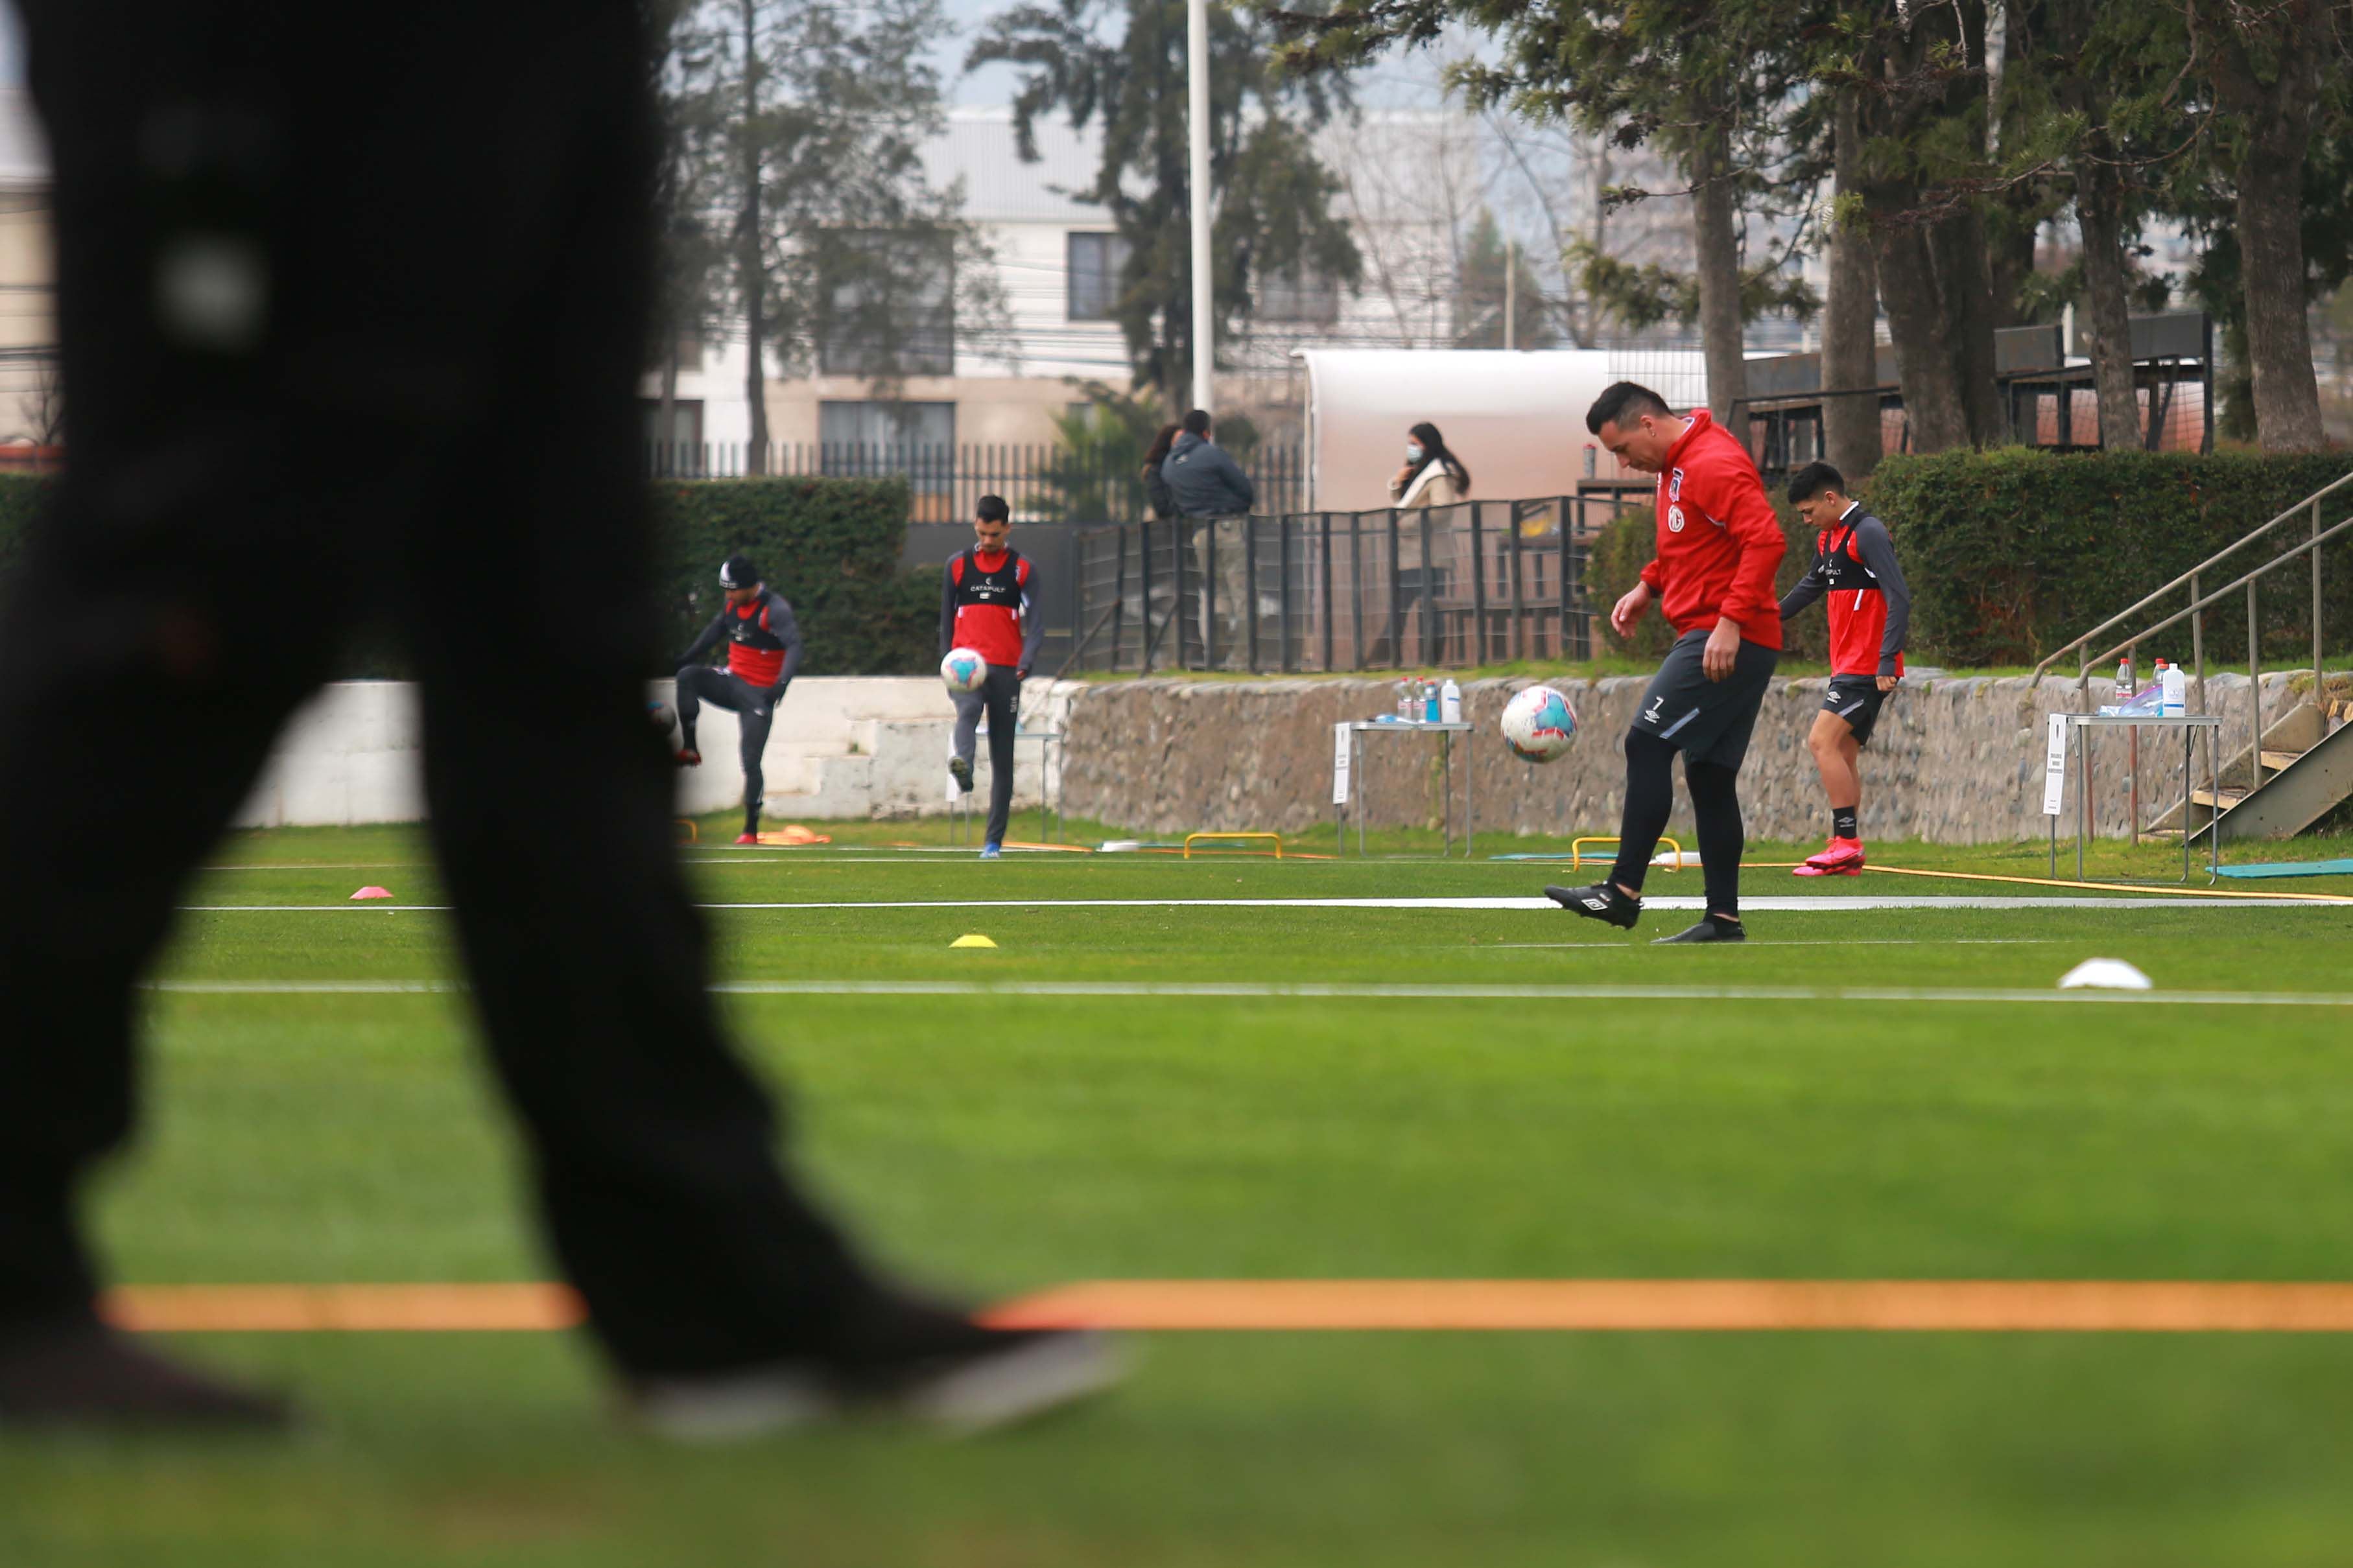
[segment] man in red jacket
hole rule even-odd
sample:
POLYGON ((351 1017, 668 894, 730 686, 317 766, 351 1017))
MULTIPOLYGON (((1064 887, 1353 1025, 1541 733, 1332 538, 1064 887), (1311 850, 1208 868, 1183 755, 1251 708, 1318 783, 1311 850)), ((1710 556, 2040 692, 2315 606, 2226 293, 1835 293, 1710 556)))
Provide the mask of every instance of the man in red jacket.
POLYGON ((1704 918, 1666 942, 1739 942, 1746 938, 1738 915, 1737 878, 1745 843, 1736 781, 1782 644, 1774 579, 1787 543, 1746 448, 1704 410, 1676 417, 1657 393, 1624 381, 1606 389, 1588 412, 1588 428, 1628 467, 1661 475, 1655 497, 1657 554, 1611 611, 1611 629, 1628 638, 1655 596, 1679 637, 1647 690, 1626 741, 1627 785, 1618 858, 1609 878, 1586 889, 1546 888, 1552 899, 1580 915, 1629 930, 1638 922, 1646 869, 1672 812, 1672 758, 1681 750, 1694 816, 1707 901, 1704 918))

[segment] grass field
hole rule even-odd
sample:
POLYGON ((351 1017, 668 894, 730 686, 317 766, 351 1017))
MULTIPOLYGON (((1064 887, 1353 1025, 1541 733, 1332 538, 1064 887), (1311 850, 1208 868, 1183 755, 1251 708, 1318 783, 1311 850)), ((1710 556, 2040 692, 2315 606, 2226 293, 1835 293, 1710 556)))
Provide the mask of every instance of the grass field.
MULTIPOLYGON (((1525 896, 1564 866, 1025 855, 995 865, 884 847, 937 832, 877 825, 822 851, 690 850, 700 896, 712 910, 722 978, 733 984, 865 986, 865 993, 730 992, 723 1005, 795 1104, 796 1157, 895 1264, 987 1300, 1082 1279, 2353 1279, 2353 905, 1753 910, 1744 948, 1658 950, 1547 910, 1207 904, 1197 900, 1525 896), (2065 969, 2089 955, 2129 957, 2170 991, 2248 998, 2153 1005, 2044 1001, 2065 969), (1641 994, 1379 994, 1406 985, 1611 989, 1641 994)), ((615 1425, 593 1359, 562 1334, 206 1335, 182 1351, 297 1390, 317 1420, 291 1443, 0 1440, 0 1564, 2342 1564, 2353 1536, 2353 1335, 2306 1334, 1328 1332, 1147 1334, 1135 1379, 1110 1400, 1034 1429, 956 1446, 878 1426, 702 1454, 659 1447, 615 1425)), ((414 833, 309 830, 243 837, 224 847, 160 978, 153 1006, 149 1136, 101 1194, 101 1230, 124 1282, 491 1281, 544 1278, 457 993, 243 992, 241 984, 457 980, 435 878, 414 833), (348 906, 362 882, 392 888, 396 908, 348 906)), ((2054 896, 2060 890, 1874 876, 1825 886, 1753 870, 1746 896, 2054 896)), ((2040 877, 2042 852, 1873 847, 1897 866, 2040 877)), ((2162 875, 2168 851, 2101 847, 2096 871, 2162 875)), ((2226 889, 2353 894, 2353 879, 2225 885, 2226 889)), ((1696 897, 1696 875, 1673 873, 1651 891, 1696 897)), ((1637 936, 1666 934, 1692 917, 1656 911, 1637 936)), ((2305 841, 2279 858, 2349 853, 2305 841)))

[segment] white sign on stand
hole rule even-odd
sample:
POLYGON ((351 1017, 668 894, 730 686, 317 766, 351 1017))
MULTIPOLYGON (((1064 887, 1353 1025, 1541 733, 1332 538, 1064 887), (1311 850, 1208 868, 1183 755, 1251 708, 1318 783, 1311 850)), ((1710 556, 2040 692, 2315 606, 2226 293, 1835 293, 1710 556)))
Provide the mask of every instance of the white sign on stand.
POLYGON ((1335 724, 1335 735, 1333 803, 1335 806, 1347 805, 1350 797, 1350 782, 1352 739, 1349 722, 1344 721, 1335 724))
POLYGON ((2042 813, 2050 817, 2062 815, 2067 756, 2067 717, 2063 711, 2047 714, 2047 737, 2044 793, 2042 813))

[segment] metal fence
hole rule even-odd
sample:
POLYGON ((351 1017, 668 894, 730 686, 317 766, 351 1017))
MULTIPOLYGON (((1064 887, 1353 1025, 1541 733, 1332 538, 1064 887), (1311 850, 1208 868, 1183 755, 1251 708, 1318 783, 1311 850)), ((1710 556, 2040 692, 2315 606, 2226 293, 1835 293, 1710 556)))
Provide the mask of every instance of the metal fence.
MULTIPOLYGON (((643 456, 649 477, 694 479, 769 477, 904 478, 911 489, 911 522, 969 521, 979 496, 995 493, 1007 499, 1017 522, 1107 523, 1149 515, 1139 453, 1075 450, 1053 445, 772 443, 764 448, 722 444, 649 444, 643 456)), ((1298 443, 1261 443, 1240 459, 1258 491, 1260 508, 1270 513, 1293 512, 1305 503, 1303 456, 1298 443)))
POLYGON ((1594 644, 1585 574, 1590 538, 1626 504, 1605 497, 1481 500, 1438 508, 1271 515, 1082 529, 1075 539, 1078 605, 1069 670, 1095 672, 1208 669, 1314 673, 1388 668, 1464 668, 1519 659, 1589 658, 1594 644))

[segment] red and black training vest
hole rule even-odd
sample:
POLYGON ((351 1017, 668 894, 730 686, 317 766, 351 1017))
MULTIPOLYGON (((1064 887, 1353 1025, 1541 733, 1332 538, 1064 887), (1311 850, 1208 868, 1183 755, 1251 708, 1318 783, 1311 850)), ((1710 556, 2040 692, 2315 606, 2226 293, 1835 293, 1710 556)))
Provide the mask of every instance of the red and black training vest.
POLYGON ((787 652, 786 645, 770 627, 770 595, 765 593, 751 604, 726 611, 727 656, 730 670, 754 687, 773 687, 781 674, 787 652))
MULTIPOLYGON (((1870 514, 1857 504, 1834 526, 1819 533, 1817 570, 1828 585, 1825 596, 1830 625, 1831 666, 1833 675, 1877 675, 1888 615, 1887 599, 1875 576, 1852 548, 1856 529, 1870 514)), ((1899 651, 1894 673, 1901 676, 1905 665, 1899 651)))
POLYGON ((968 547, 948 564, 955 593, 954 646, 975 649, 989 665, 1019 666, 1023 648, 1023 636, 1019 619, 1031 569, 1030 564, 1008 545, 986 566, 975 548, 968 547))

